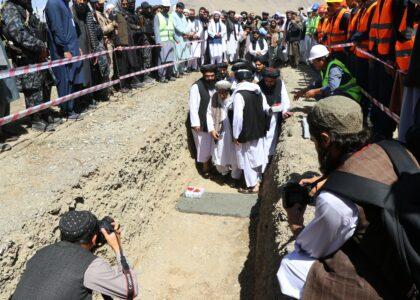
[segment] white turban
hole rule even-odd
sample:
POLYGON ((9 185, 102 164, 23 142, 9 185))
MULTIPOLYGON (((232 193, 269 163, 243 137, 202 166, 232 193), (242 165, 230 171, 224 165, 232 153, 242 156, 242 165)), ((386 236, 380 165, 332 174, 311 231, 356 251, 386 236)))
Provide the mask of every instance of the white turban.
POLYGON ((213 15, 217 15, 221 16, 221 12, 219 11, 215 11, 211 14, 213 15))
POLYGON ((221 91, 225 90, 226 91, 230 90, 232 85, 231 82, 230 82, 226 80, 220 80, 222 81, 218 81, 215 85, 216 92, 217 91, 221 91))
POLYGON ((111 3, 108 3, 105 7, 104 9, 105 11, 112 10, 115 8, 115 5, 111 3))
POLYGON ((239 14, 235 14, 235 16, 233 17, 237 18, 241 18, 243 17, 239 14))

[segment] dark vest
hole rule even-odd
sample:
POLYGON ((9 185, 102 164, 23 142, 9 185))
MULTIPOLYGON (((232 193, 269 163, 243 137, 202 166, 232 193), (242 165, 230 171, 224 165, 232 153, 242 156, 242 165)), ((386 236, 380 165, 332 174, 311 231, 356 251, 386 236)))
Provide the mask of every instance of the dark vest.
POLYGON ((36 300, 69 300, 92 299, 92 291, 83 286, 85 272, 96 256, 89 251, 76 244, 62 241, 45 247, 40 250, 27 262, 26 269, 21 278, 13 295, 12 299, 21 300, 31 299, 36 300))
MULTIPOLYGON (((327 257, 317 261, 313 264, 308 274, 302 297, 303 300, 314 299, 401 299, 393 293, 393 279, 385 278, 381 268, 386 264, 396 263, 392 256, 392 244, 387 237, 386 232, 380 225, 380 213, 373 207, 357 205, 359 221, 353 237, 348 241, 336 252, 327 257)), ((397 179, 392 163, 386 153, 380 146, 373 144, 356 153, 346 160, 339 170, 374 180, 387 185, 393 184, 397 179)))
POLYGON ((207 132, 208 132, 207 122, 207 118, 206 115, 210 100, 210 93, 208 89, 206 87, 203 79, 199 79, 195 84, 197 84, 199 90, 200 98, 199 113, 198 111, 200 121, 200 125, 202 129, 202 131, 207 132))
POLYGON ((265 96, 266 96, 267 102, 269 106, 273 106, 275 104, 281 103, 281 101, 282 79, 277 79, 276 81, 276 85, 274 89, 270 89, 265 85, 265 81, 263 80, 260 81, 259 84, 260 87, 265 96))
POLYGON ((257 42, 254 38, 254 40, 252 40, 252 47, 255 52, 256 49, 256 44, 258 41, 260 49, 261 50, 265 49, 264 48, 264 42, 263 38, 259 38, 257 42))
POLYGON ((263 98, 262 94, 258 94, 254 92, 242 90, 237 92, 243 97, 245 104, 243 112, 243 123, 242 130, 238 138, 239 143, 244 143, 264 137, 266 135, 267 127, 267 118, 265 113, 263 109, 263 98))

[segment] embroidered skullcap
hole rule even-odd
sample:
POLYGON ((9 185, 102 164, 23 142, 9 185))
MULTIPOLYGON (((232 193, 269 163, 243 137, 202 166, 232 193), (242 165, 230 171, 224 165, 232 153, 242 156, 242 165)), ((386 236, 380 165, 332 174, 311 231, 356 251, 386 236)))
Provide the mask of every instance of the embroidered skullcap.
POLYGON ((280 77, 280 71, 278 69, 274 68, 265 68, 265 69, 262 74, 264 78, 276 78, 280 77))
POLYGON ((200 69, 201 73, 206 73, 211 72, 215 73, 216 71, 216 66, 213 64, 205 64, 207 65, 203 65, 200 69))
POLYGON ((67 241, 72 242, 79 241, 83 237, 94 232, 97 226, 97 218, 91 212, 87 211, 69 211, 62 216, 59 222, 59 227, 61 234, 61 239, 67 241))
POLYGON ((338 134, 355 134, 360 133, 363 129, 363 115, 361 107, 357 102, 350 98, 343 96, 331 96, 318 101, 309 113, 307 119, 310 126, 314 126, 330 132, 334 132, 338 134))
POLYGON ((223 91, 230 90, 232 85, 231 82, 230 82, 226 80, 220 80, 222 81, 218 81, 215 85, 216 92, 217 91, 223 91))
POLYGON ((221 12, 219 11, 215 11, 211 14, 214 16, 214 15, 218 15, 221 16, 221 12))

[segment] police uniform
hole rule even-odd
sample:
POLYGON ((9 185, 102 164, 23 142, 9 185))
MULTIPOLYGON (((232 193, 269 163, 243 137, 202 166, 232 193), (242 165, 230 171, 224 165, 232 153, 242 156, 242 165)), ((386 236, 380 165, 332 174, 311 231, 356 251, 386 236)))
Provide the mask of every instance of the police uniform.
MULTIPOLYGON (((13 1, 8 0, 2 8, 3 24, 3 32, 8 41, 8 45, 13 44, 13 49, 9 49, 13 62, 16 67, 24 66, 30 64, 39 63, 39 56, 44 49, 46 49, 46 44, 42 36, 44 29, 39 19, 31 12, 32 8, 25 8, 23 3, 17 0, 13 1)), ((26 107, 32 107, 50 99, 52 80, 49 70, 25 74, 19 77, 25 99, 26 107)))

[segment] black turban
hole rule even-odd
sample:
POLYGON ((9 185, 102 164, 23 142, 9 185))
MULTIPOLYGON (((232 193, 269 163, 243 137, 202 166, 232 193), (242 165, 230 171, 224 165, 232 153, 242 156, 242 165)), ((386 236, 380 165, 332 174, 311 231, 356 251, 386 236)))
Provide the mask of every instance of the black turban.
POLYGON ((255 62, 258 61, 267 66, 268 64, 268 58, 265 56, 257 56, 254 60, 255 62))
POLYGON ((218 69, 223 68, 228 68, 228 64, 224 62, 217 64, 217 67, 218 69))
POLYGON ((82 238, 93 237, 93 236, 97 229, 97 219, 95 215, 88 211, 69 211, 62 216, 59 222, 59 227, 61 234, 61 239, 65 241, 73 242, 80 241, 86 243, 90 242, 90 240, 82 240, 82 238))
POLYGON ((211 72, 215 73, 216 71, 216 66, 213 64, 205 64, 207 65, 203 65, 200 69, 201 73, 206 73, 211 72))
POLYGON ((240 69, 235 72, 235 77, 238 82, 240 82, 244 80, 249 80, 253 78, 254 78, 254 74, 250 70, 244 69, 240 69))
POLYGON ((269 78, 276 78, 280 77, 280 71, 278 69, 274 68, 266 68, 263 72, 263 74, 262 74, 264 78, 268 77, 269 78))
POLYGON ((181 2, 179 2, 176 4, 176 8, 185 9, 185 4, 181 2))
POLYGON ((232 67, 232 71, 235 72, 241 69, 249 70, 249 71, 253 72, 255 70, 253 66, 249 63, 244 61, 242 62, 243 61, 235 63, 232 67))

